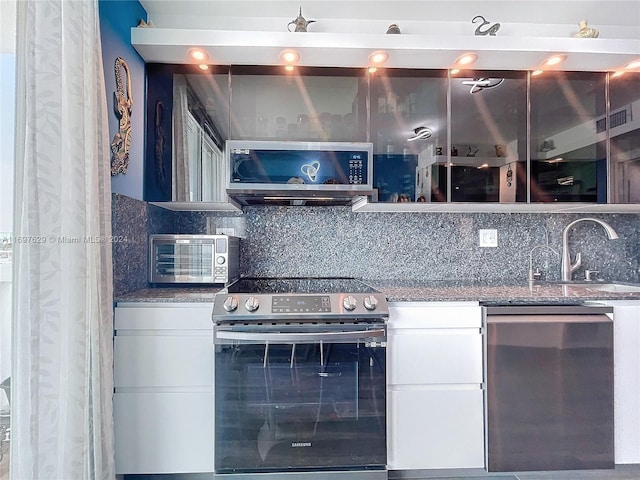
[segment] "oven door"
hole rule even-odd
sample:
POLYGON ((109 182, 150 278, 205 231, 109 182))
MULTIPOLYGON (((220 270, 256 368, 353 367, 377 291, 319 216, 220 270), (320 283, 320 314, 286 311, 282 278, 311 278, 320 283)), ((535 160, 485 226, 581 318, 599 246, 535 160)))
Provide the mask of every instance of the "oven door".
POLYGON ((358 323, 354 324, 240 325, 215 327, 215 473, 386 469, 386 379, 385 372, 386 324, 358 323))

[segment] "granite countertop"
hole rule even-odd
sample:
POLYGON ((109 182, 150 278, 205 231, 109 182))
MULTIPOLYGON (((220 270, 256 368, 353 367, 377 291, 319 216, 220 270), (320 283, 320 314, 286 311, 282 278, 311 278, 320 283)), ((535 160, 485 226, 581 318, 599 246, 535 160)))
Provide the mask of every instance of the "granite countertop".
MULTIPOLYGON (((608 292, 595 289, 598 283, 565 285, 549 283, 535 284, 530 286, 528 282, 508 281, 424 281, 364 280, 370 285, 385 294, 389 302, 416 301, 472 301, 498 303, 574 303, 578 301, 605 300, 640 300, 640 292, 608 292)), ((214 295, 225 287, 217 286, 194 286, 192 287, 165 287, 141 289, 115 298, 115 302, 177 302, 194 303, 213 302, 214 295)))

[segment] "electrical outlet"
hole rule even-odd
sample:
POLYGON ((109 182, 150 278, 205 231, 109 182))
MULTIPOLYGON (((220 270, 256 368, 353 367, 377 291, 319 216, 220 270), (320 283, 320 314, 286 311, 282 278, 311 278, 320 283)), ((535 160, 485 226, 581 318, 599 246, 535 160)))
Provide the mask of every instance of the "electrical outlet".
POLYGON ((219 235, 223 235, 234 236, 235 234, 235 229, 231 227, 219 227, 217 228, 216 229, 216 234, 219 235))
POLYGON ((479 229, 479 247, 497 247, 497 229, 479 229))

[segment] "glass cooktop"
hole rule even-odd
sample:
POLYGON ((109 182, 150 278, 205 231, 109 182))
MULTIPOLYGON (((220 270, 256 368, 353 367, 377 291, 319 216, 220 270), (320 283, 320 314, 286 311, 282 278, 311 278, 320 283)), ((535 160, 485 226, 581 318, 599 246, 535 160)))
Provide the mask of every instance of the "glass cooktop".
POLYGON ((246 277, 238 280, 227 287, 229 293, 279 294, 290 293, 318 294, 325 293, 378 293, 377 290, 357 279, 345 277, 246 277))

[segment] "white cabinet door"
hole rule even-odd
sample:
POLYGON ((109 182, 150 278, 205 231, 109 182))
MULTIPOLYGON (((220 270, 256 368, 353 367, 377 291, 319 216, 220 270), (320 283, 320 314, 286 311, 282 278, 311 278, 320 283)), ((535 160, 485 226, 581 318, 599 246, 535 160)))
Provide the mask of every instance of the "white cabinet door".
POLYGON ((133 474, 199 472, 213 472, 214 455, 213 438, 213 394, 181 392, 165 393, 115 393, 114 398, 114 416, 116 420, 115 440, 116 474, 133 474))
POLYGON ((170 304, 128 303, 117 307, 115 313, 114 364, 114 414, 116 470, 118 474, 148 474, 213 472, 214 447, 213 442, 213 327, 211 320, 212 304, 170 304))
POLYGON ((172 335, 160 335, 153 333, 132 335, 118 334, 114 340, 114 355, 117 360, 114 365, 114 380, 116 388, 133 387, 207 387, 211 390, 213 383, 213 336, 212 331, 204 335, 183 335, 190 332, 177 331, 172 335))
POLYGON ((474 389, 411 389, 403 390, 399 388, 390 390, 389 399, 389 410, 392 421, 389 425, 388 452, 389 468, 394 470, 415 469, 439 469, 484 468, 483 391, 478 387, 474 389))
POLYGON ((614 301, 609 303, 614 306, 613 320, 614 324, 614 420, 615 442, 614 448, 616 464, 635 464, 640 463, 640 304, 636 301, 614 301))
POLYGON ((436 303, 416 302, 407 304, 397 303, 390 305, 388 340, 388 435, 389 468, 395 470, 448 469, 484 468, 484 416, 482 310, 476 302, 436 303))
POLYGON ((418 329, 402 330, 390 333, 388 343, 389 358, 388 381, 389 385, 458 384, 479 384, 483 382, 482 339, 478 328, 472 329, 418 329))

